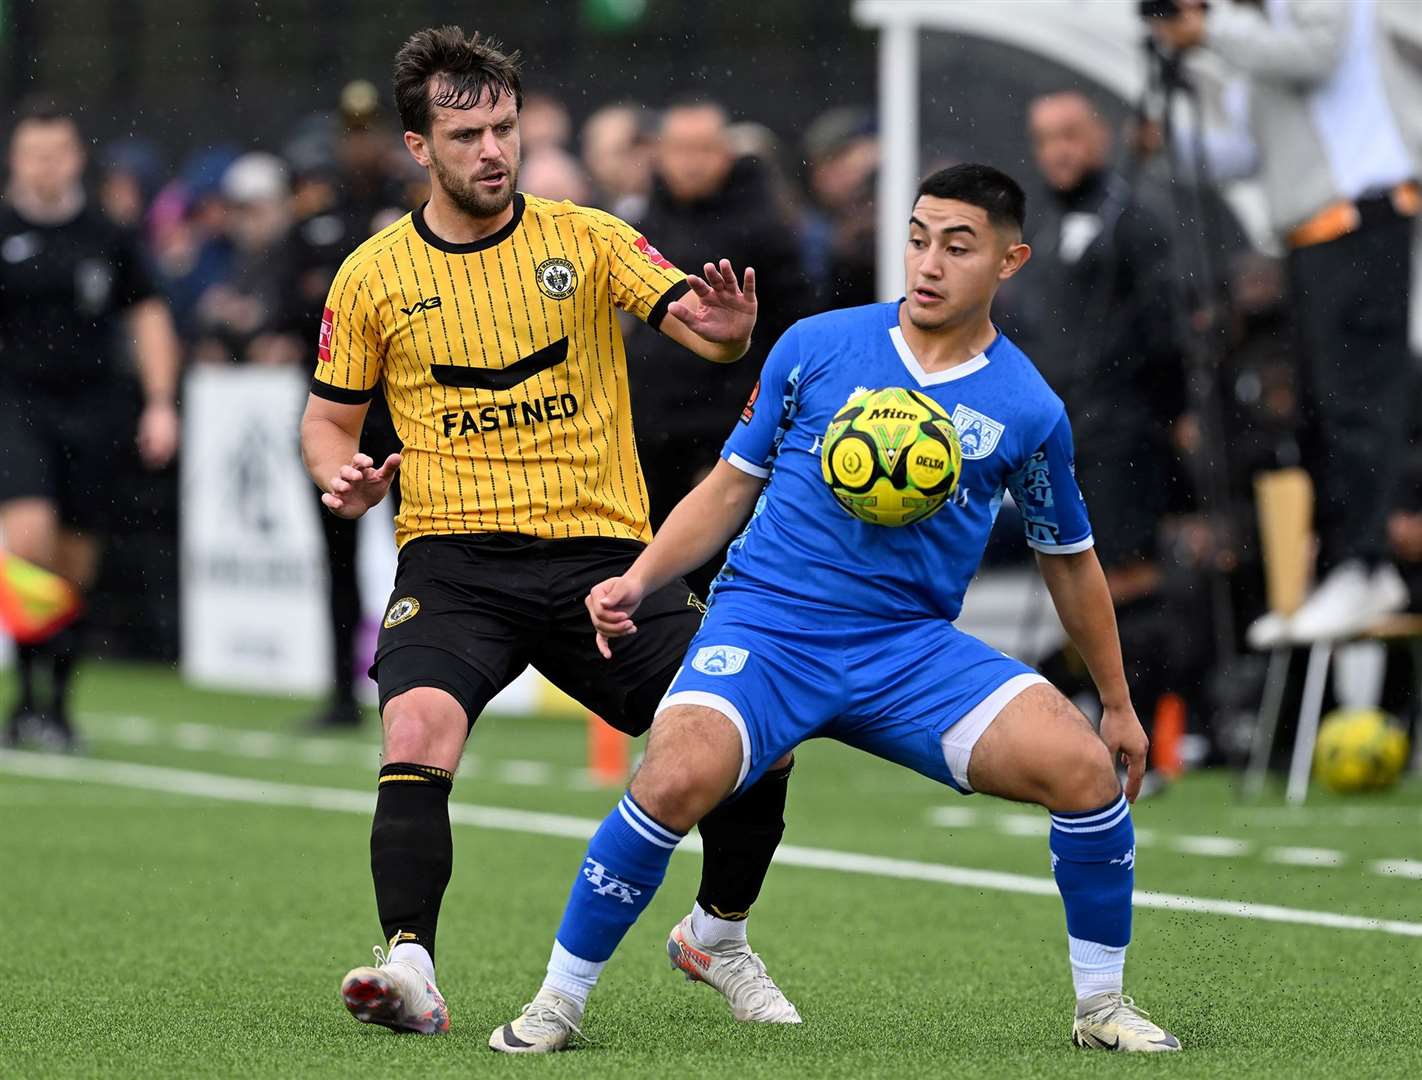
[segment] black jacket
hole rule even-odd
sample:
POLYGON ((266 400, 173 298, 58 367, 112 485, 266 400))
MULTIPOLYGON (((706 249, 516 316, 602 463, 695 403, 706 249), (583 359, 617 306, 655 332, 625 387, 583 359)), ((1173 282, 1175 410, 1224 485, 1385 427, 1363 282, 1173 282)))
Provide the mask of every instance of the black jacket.
POLYGON ((634 419, 638 438, 645 448, 665 440, 695 440, 718 446, 731 429, 757 379, 768 352, 785 328, 811 312, 812 292, 800 261, 799 236, 777 201, 762 166, 752 158, 737 160, 722 190, 710 198, 690 204, 676 202, 660 181, 655 184, 645 217, 636 224, 652 244, 681 270, 700 275, 705 262, 728 258, 740 276, 748 265, 755 267, 759 305, 757 323, 749 353, 734 365, 711 364, 640 323, 627 336, 634 419))

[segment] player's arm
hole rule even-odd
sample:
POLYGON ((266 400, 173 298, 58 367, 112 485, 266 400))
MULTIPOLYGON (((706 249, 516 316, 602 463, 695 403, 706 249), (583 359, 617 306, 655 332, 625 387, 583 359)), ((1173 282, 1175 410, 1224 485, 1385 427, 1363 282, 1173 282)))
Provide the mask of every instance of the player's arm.
POLYGON ((689 290, 682 298, 670 303, 660 326, 661 332, 703 359, 719 363, 729 363, 740 359, 749 347, 757 313, 754 268, 746 267, 743 283, 738 281, 731 263, 723 258, 719 264, 705 263, 703 276, 687 275, 689 290))
POLYGON ((585 601, 598 635, 598 647, 606 658, 612 656, 606 639, 637 632, 632 616, 644 597, 709 560, 725 546, 749 518, 766 480, 746 472, 724 460, 719 460, 709 475, 678 503, 646 549, 622 576, 609 579, 594 587, 585 601))
POLYGON ((1063 411, 1039 449, 1009 480, 1009 487, 1023 519, 1028 545, 1034 549, 1040 572, 1065 630, 1087 666, 1103 706, 1100 734, 1114 758, 1124 758, 1127 765, 1126 797, 1133 802, 1139 792, 1145 768, 1148 740, 1133 709, 1124 670, 1114 610, 1106 580, 1097 558, 1085 504, 1073 472, 1074 453, 1068 421, 1063 411))
POLYGON ((379 383, 384 353, 378 312, 362 282, 359 264, 348 259, 332 284, 325 307, 318 341, 316 369, 301 426, 302 455, 309 474, 323 492, 322 503, 341 518, 356 519, 385 497, 402 457, 393 453, 380 465, 359 451, 359 438, 372 395, 380 391, 379 383))
POLYGON ((301 425, 301 443, 303 459, 309 474, 323 492, 322 503, 338 516, 352 519, 360 516, 383 499, 400 464, 401 454, 392 454, 378 467, 369 456, 359 452, 359 439, 369 403, 347 404, 329 400, 313 393, 309 397, 301 425))
POLYGON ((145 464, 152 468, 162 467, 174 456, 179 438, 179 423, 176 407, 177 386, 181 361, 181 348, 167 304, 160 298, 153 296, 136 303, 129 310, 129 327, 144 395, 145 405, 139 421, 138 447, 145 464))

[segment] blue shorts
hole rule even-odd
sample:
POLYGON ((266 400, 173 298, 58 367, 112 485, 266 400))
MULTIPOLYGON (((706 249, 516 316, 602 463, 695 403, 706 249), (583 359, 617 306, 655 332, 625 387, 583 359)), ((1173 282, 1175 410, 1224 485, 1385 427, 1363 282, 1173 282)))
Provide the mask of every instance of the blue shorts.
POLYGON ((937 619, 859 622, 844 617, 810 628, 786 625, 783 613, 764 603, 726 596, 714 601, 657 711, 680 705, 703 705, 725 714, 740 731, 743 755, 737 791, 752 784, 783 755, 808 738, 829 737, 907 767, 969 794, 968 758, 978 738, 1005 705, 1030 685, 1047 681, 1030 667, 937 619))

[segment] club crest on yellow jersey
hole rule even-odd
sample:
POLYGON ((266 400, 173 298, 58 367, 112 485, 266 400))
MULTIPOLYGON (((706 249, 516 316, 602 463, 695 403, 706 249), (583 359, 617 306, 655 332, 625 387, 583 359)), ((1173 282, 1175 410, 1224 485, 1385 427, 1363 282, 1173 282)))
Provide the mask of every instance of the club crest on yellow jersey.
POLYGON ((578 285, 577 270, 571 262, 562 258, 555 257, 544 260, 536 267, 536 275, 539 288, 548 297, 555 300, 563 300, 572 295, 578 285))

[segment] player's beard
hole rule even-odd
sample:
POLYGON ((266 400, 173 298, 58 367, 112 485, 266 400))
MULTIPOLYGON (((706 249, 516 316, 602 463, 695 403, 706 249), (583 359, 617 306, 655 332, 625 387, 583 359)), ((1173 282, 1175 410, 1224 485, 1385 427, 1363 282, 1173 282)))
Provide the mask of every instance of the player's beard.
POLYGON ((510 205, 517 184, 518 166, 516 162, 506 166, 507 185, 495 194, 479 189, 477 178, 461 177, 446 169, 442 162, 432 152, 430 158, 435 176, 440 186, 459 209, 474 218, 492 218, 503 212, 510 205))

